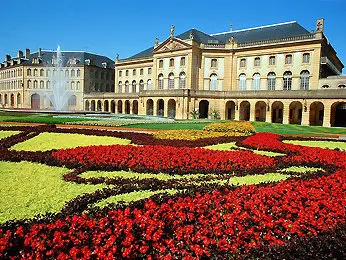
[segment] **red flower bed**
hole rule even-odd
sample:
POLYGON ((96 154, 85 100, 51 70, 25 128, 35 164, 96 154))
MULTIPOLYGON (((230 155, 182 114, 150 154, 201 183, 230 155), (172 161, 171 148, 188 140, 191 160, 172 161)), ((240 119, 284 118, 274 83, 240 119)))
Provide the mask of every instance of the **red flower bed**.
POLYGON ((189 148, 185 147, 179 148, 163 146, 150 146, 112 145, 110 146, 101 146, 79 147, 72 149, 61 150, 51 153, 57 160, 71 167, 83 166, 87 169, 105 169, 109 170, 124 169, 129 169, 139 172, 152 172, 157 173, 162 172, 174 174, 199 173, 229 173, 234 171, 246 173, 255 169, 259 173, 267 168, 273 168, 275 165, 275 159, 265 156, 260 155, 247 151, 216 151, 199 148, 189 148))

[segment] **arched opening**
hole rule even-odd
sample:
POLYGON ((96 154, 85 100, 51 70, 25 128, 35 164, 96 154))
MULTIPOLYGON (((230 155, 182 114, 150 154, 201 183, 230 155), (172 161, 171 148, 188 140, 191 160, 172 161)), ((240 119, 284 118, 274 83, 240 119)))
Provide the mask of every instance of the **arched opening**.
POLYGON ((199 118, 202 119, 208 118, 209 106, 209 101, 205 100, 201 100, 199 103, 199 118))
POLYGON ((115 113, 116 109, 115 101, 113 99, 111 102, 111 112, 114 113, 115 113))
POLYGON ((230 120, 234 120, 235 118, 235 102, 233 101, 229 101, 226 103, 225 110, 225 119, 230 120))
POLYGON ((173 118, 174 119, 176 115, 176 101, 174 99, 170 99, 168 102, 168 116, 169 118, 173 118))
POLYGON ((130 114, 130 105, 131 105, 129 100, 126 100, 125 103, 125 114, 130 114))
POLYGON ((322 102, 316 101, 317 102, 313 102, 310 106, 310 113, 309 117, 310 125, 315 126, 321 126, 323 125, 324 111, 324 106, 322 102))
POLYGON ((34 109, 40 109, 40 95, 38 94, 33 94, 31 97, 31 108, 34 109))
POLYGON ((19 92, 17 95, 17 106, 18 108, 20 104, 21 106, 21 95, 19 92))
POLYGON ((282 102, 280 101, 274 101, 272 105, 272 123, 278 123, 282 124, 283 122, 283 112, 284 106, 282 102))
POLYGON ((4 103, 6 107, 8 104, 8 96, 6 93, 4 96, 4 103))
POLYGON ((255 121, 259 121, 264 122, 266 121, 266 110, 267 106, 265 102, 263 101, 258 101, 257 103, 256 101, 255 108, 255 121))
POLYGON ((104 111, 107 112, 109 111, 109 102, 110 101, 106 100, 104 102, 104 111))
POLYGON ((86 100, 85 103, 85 111, 89 111, 90 107, 90 104, 88 100, 86 100))
POLYGON ((95 111, 96 110, 95 107, 95 100, 92 100, 91 103, 91 111, 95 111))
POLYGON ((137 115, 138 113, 138 101, 136 100, 134 100, 132 105, 133 109, 132 107, 132 113, 137 115))
POLYGON ((247 101, 242 101, 240 104, 240 115, 239 119, 243 121, 249 121, 250 119, 250 103, 247 101))
POLYGON ((98 100, 97 103, 97 111, 102 111, 102 104, 101 100, 98 100))
POLYGON ((346 102, 337 102, 333 104, 331 108, 331 126, 336 127, 346 127, 346 102))
POLYGON ((301 102, 297 101, 295 101, 291 103, 289 107, 289 123, 292 124, 301 124, 302 116, 302 106, 301 102))
POLYGON ((164 101, 163 99, 159 99, 157 102, 157 115, 161 117, 165 116, 164 115, 164 101))
POLYGON ((153 107, 154 103, 152 99, 148 99, 146 103, 146 115, 153 115, 153 107))
POLYGON ((10 106, 13 107, 14 107, 15 98, 13 93, 12 95, 11 93, 10 100, 10 106))
POLYGON ((123 106, 122 102, 123 104, 122 100, 119 100, 117 106, 118 110, 116 111, 121 114, 123 112, 122 109, 123 111, 122 106, 123 106))

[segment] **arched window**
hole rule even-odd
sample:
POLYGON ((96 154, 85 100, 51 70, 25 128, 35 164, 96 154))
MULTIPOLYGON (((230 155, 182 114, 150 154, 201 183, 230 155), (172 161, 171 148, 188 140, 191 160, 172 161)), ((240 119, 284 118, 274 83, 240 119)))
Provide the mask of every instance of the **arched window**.
POLYGON ((180 82, 179 80, 179 87, 180 89, 184 89, 186 86, 186 74, 183 72, 181 72, 179 78, 180 82))
POLYGON ((302 71, 300 75, 300 89, 303 90, 309 90, 309 79, 310 75, 309 71, 305 70, 306 71, 302 71))
POLYGON ((27 69, 27 76, 31 76, 31 69, 27 69))
POLYGON ((217 66, 217 59, 212 59, 211 62, 211 66, 212 68, 216 68, 217 66))
POLYGON ((182 57, 180 61, 180 66, 185 66, 185 57, 182 57))
POLYGON ((253 90, 260 90, 260 75, 259 73, 255 73, 253 76, 253 80, 252 85, 253 90))
POLYGON ((125 76, 128 76, 129 75, 129 71, 127 69, 125 72, 125 76))
POLYGON ((142 80, 140 80, 139 85, 139 91, 143 91, 144 89, 144 81, 142 80))
POLYGON ((133 76, 136 76, 136 69, 133 69, 133 74, 132 72, 133 76))
POLYGON ((34 85, 33 87, 35 90, 38 86, 38 82, 35 80, 34 81, 34 85))
POLYGON ((79 90, 80 88, 80 81, 77 81, 76 86, 76 90, 79 90))
POLYGON ((75 82, 73 81, 71 81, 71 90, 74 90, 75 88, 75 82))
POLYGON ((71 77, 75 77, 75 70, 73 68, 71 71, 71 77))
POLYGON ((136 91, 136 81, 133 81, 132 84, 132 93, 135 93, 136 91))
POLYGON ((260 57, 256 57, 254 60, 254 66, 260 66, 260 57))
POLYGON ((65 73, 65 77, 69 77, 69 72, 66 68, 65 73))
POLYGON ((44 87, 44 81, 41 80, 40 83, 40 89, 43 89, 44 87))
POLYGON ((268 75, 267 79, 268 83, 268 90, 275 90, 276 76, 277 75, 273 72, 270 72, 268 75))
POLYGON ((77 77, 80 77, 80 73, 81 75, 79 68, 77 71, 77 77))
POLYGON ((218 84, 217 75, 215 74, 211 74, 210 79, 210 90, 217 90, 217 82, 218 84))
POLYGON ((19 92, 17 95, 17 105, 20 105, 21 103, 21 95, 19 92))
POLYGON ((147 89, 150 90, 152 89, 152 81, 150 78, 147 82, 147 89))
POLYGON ((49 89, 50 87, 50 81, 47 81, 46 84, 46 88, 49 89))
POLYGON ((283 76, 284 83, 283 90, 291 90, 292 82, 292 73, 290 71, 286 71, 283 76))
POLYGON ((169 65, 170 67, 174 67, 174 58, 171 58, 169 61, 169 65))
POLYGON ((43 77, 44 75, 44 70, 42 68, 40 71, 40 76, 43 77))
POLYGON ((125 83, 125 93, 129 93, 129 83, 127 80, 125 83))
POLYGON ((34 69, 34 76, 38 76, 38 70, 36 69, 34 69))
POLYGON ((164 79, 163 74, 160 74, 158 78, 158 87, 159 89, 163 89, 164 85, 164 79))
POLYGON ((122 93, 122 81, 119 81, 118 86, 118 93, 122 93))
POLYGON ((246 67, 246 59, 244 58, 240 60, 240 67, 246 67))
POLYGON ((239 79, 239 90, 246 90, 246 75, 244 74, 240 74, 239 79))
POLYGON ((49 77, 50 75, 50 70, 48 68, 46 72, 46 77, 49 77))
POLYGON ((174 74, 172 73, 170 73, 168 79, 169 77, 168 82, 168 88, 170 89, 174 89, 174 74))

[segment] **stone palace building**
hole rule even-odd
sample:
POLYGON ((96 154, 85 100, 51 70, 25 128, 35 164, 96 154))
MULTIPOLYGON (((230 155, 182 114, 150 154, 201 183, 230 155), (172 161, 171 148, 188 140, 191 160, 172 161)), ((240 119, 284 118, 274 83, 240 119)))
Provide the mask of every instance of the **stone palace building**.
POLYGON ((153 46, 127 59, 116 59, 115 68, 115 93, 101 94, 92 93, 85 95, 85 109, 94 109, 97 103, 113 113, 120 113, 161 116, 182 119, 190 118, 193 111, 199 112, 199 118, 208 118, 218 115, 222 119, 260 121, 293 124, 329 126, 346 126, 346 77, 340 75, 344 66, 337 56, 336 52, 324 34, 324 19, 317 19, 315 31, 308 31, 296 22, 289 22, 253 28, 213 34, 206 34, 193 28, 175 37, 172 25, 170 37, 160 43, 157 38, 153 46))

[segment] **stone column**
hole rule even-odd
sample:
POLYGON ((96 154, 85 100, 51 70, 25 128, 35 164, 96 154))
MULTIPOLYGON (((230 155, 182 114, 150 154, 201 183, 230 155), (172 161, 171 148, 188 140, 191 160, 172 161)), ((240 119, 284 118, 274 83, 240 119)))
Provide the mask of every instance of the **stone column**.
POLYGON ((239 121, 240 117, 240 114, 239 105, 237 110, 237 106, 235 106, 235 121, 239 121))
POLYGON ((284 103, 283 114, 283 124, 289 124, 289 103, 284 103))
POLYGON ((250 102, 250 117, 249 121, 256 121, 255 115, 256 113, 256 102, 250 102))
POLYGON ((266 108, 266 117, 265 122, 270 123, 272 122, 272 117, 271 119, 272 115, 272 110, 270 104, 269 105, 269 110, 267 106, 266 108))
POLYGON ((157 100, 153 100, 153 116, 157 116, 158 115, 157 112, 157 100))
POLYGON ((326 127, 330 127, 331 125, 331 105, 329 104, 324 104, 324 109, 323 122, 323 126, 326 127))
POLYGON ((303 106, 301 125, 303 125, 308 126, 309 124, 310 106, 307 105, 306 113, 305 111, 304 104, 303 106))

